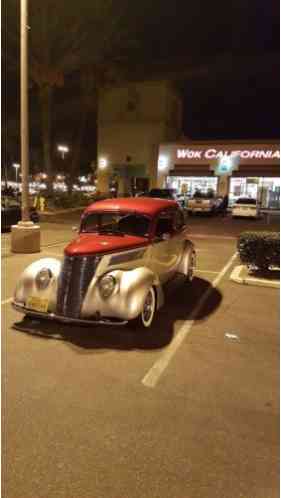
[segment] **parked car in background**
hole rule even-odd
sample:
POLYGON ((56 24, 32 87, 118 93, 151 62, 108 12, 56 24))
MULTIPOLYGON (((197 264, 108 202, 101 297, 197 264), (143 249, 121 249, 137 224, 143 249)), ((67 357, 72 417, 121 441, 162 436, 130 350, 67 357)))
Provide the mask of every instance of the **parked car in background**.
POLYGON ((233 204, 232 209, 232 216, 233 218, 238 217, 247 217, 258 218, 260 214, 260 212, 258 204, 256 199, 244 197, 241 197, 236 200, 235 204, 233 204))
MULTIPOLYGON (((12 225, 18 223, 21 219, 21 205, 19 201, 15 197, 11 197, 3 195, 1 197, 1 230, 4 231, 10 230, 12 225)), ((30 220, 36 223, 39 222, 39 215, 34 207, 30 207, 30 220)))
POLYGON ((222 197, 217 197, 212 193, 208 193, 196 192, 191 199, 188 200, 187 206, 187 210, 189 214, 198 214, 196 213, 205 214, 210 214, 210 215, 218 213, 220 209, 223 199, 222 197))
POLYGON ((16 310, 28 315, 65 322, 92 325, 98 323, 114 325, 137 319, 142 327, 150 327, 157 311, 164 303, 164 284, 178 274, 183 275, 188 283, 193 279, 196 257, 194 245, 187 237, 187 232, 182 211, 176 202, 171 200, 142 198, 117 198, 99 201, 87 207, 82 216, 78 237, 65 248, 63 262, 55 258, 44 258, 33 263, 24 270, 17 283, 13 303, 16 310))
POLYGON ((183 208, 184 208, 186 203, 185 201, 185 197, 181 194, 177 194, 176 190, 171 188, 164 188, 162 189, 158 188, 154 188, 156 189, 151 189, 149 192, 138 195, 140 197, 147 197, 158 198, 176 200, 179 205, 183 208))

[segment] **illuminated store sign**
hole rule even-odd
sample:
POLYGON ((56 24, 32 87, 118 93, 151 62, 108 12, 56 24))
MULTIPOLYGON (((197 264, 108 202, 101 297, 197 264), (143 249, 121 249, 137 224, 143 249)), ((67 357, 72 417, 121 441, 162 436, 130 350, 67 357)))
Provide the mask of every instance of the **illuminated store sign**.
POLYGON ((186 149, 177 149, 177 159, 183 159, 204 160, 202 159, 209 160, 222 159, 223 157, 232 156, 237 156, 241 159, 280 159, 280 150, 250 150, 246 149, 240 150, 222 150, 214 148, 203 150, 197 150, 188 148, 186 149))

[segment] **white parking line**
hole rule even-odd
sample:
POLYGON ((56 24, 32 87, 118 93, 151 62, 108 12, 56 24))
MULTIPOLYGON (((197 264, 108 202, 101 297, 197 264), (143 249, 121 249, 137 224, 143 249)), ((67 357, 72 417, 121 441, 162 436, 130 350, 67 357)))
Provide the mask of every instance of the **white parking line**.
POLYGON ((44 257, 45 255, 50 256, 56 257, 58 258, 62 258, 64 255, 63 251, 62 253, 51 252, 47 251, 49 252, 41 251, 44 253, 44 257))
POLYGON ((218 285, 233 263, 238 254, 236 252, 230 259, 212 283, 210 287, 204 293, 191 314, 191 319, 186 321, 181 327, 173 340, 158 360, 154 364, 141 381, 147 387, 153 388, 155 387, 164 371, 167 367, 178 349, 190 332, 195 320, 203 306, 213 291, 218 285))
POLYGON ((220 273, 217 271, 201 270, 196 269, 195 272, 202 273, 218 274, 220 273))

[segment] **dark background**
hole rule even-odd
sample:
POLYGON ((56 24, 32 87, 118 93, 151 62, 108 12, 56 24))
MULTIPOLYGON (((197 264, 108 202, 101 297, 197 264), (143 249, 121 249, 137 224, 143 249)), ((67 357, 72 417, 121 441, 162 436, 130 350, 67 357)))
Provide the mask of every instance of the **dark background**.
MULTIPOLYGON (((150 76, 151 70, 157 73, 157 68, 161 67, 161 75, 165 76, 165 70, 181 87, 184 110, 182 127, 183 135, 194 140, 243 139, 247 140, 279 139, 280 129, 280 97, 279 2, 274 0, 249 2, 239 0, 231 3, 219 0, 211 2, 200 0, 192 3, 181 0, 170 2, 155 0, 151 3, 145 1, 132 5, 131 24, 130 28, 138 40, 140 47, 131 54, 132 71, 138 68, 143 79, 150 76)), ((4 39, 2 45, 2 71, 4 77, 2 87, 2 143, 9 135, 9 143, 15 134, 14 146, 4 153, 5 162, 19 161, 19 72, 10 69, 5 56, 8 49, 4 39), (4 126, 9 120, 9 127, 4 126)), ((52 129, 54 142, 71 142, 79 112, 78 95, 78 74, 67 74, 64 87, 56 90, 53 111, 52 129)), ((41 155, 40 121, 36 88, 30 87, 30 128, 31 162, 41 155)), ((94 114, 89 118, 83 142, 82 170, 86 170, 96 154, 96 118, 94 114)), ((10 21, 9 5, 7 1, 3 16, 10 21)))

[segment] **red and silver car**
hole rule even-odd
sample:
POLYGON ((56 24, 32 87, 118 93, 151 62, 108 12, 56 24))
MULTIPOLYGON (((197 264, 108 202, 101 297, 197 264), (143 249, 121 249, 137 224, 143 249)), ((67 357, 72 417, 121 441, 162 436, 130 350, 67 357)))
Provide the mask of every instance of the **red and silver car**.
POLYGON ((187 239, 187 232, 183 215, 177 203, 172 200, 145 198, 120 198, 99 201, 87 207, 82 216, 78 237, 65 247, 63 261, 56 258, 43 258, 33 263, 24 270, 17 284, 13 301, 14 308, 27 315, 77 324, 124 324, 136 318, 144 328, 150 326, 157 310, 164 304, 163 285, 177 274, 183 274, 187 281, 191 281, 194 273, 196 256, 193 243, 187 239))

